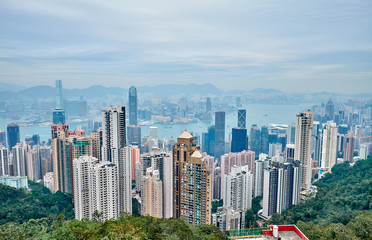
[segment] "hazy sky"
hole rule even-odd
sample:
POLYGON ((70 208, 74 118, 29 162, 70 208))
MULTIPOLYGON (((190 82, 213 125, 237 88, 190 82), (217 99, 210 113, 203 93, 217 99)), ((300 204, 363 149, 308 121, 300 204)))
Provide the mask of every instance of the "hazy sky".
POLYGON ((96 84, 121 87, 151 85, 166 83, 212 83, 223 89, 276 88, 287 92, 302 91, 327 91, 356 93, 372 91, 372 1, 313 0, 309 1, 217 0, 178 1, 140 0, 125 1, 113 0, 23 0, 0 0, 0 82, 13 83, 30 86, 42 84, 53 86, 55 79, 62 79, 65 88, 80 88, 96 84))

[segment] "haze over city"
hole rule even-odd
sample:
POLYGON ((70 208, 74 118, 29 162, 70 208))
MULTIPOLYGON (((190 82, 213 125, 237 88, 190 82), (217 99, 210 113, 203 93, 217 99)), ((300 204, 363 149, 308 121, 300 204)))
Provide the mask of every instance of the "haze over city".
POLYGON ((315 92, 362 93, 372 90, 372 30, 371 1, 288 1, 284 2, 272 1, 162 1, 53 1, 37 0, 33 1, 1 1, 0 6, 0 27, 2 34, 0 42, 0 82, 17 84, 29 87, 37 85, 53 85, 54 79, 63 79, 65 88, 81 88, 96 84, 120 87, 157 85, 165 83, 211 83, 224 90, 240 89, 249 90, 256 88, 274 88, 287 92, 315 92))

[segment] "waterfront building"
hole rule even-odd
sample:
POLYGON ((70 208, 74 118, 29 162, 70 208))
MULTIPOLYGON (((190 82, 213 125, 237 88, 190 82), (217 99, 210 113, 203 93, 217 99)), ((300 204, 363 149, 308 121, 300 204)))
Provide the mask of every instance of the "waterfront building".
POLYGON ((244 109, 240 109, 242 110, 238 110, 238 128, 246 129, 246 110, 244 109))
POLYGON ((135 87, 133 86, 132 85, 129 89, 129 125, 132 125, 137 126, 138 124, 138 114, 137 97, 137 91, 135 87))
POLYGON ((128 144, 133 146, 135 145, 140 147, 141 145, 141 126, 128 125, 127 130, 128 144))
POLYGON ((246 150, 248 150, 248 143, 247 130, 242 128, 232 128, 232 135, 231 148, 231 152, 240 152, 246 150))
POLYGON ((258 124, 252 124, 250 131, 250 150, 255 152, 256 155, 259 155, 260 147, 261 138, 260 140, 261 133, 260 135, 260 130, 257 125, 258 124))
POLYGON ((12 149, 17 143, 20 143, 20 137, 19 126, 14 122, 12 122, 7 125, 7 133, 8 145, 8 149, 12 149))
POLYGON ((223 111, 218 111, 216 112, 215 113, 215 142, 214 157, 220 159, 220 158, 225 152, 225 112, 223 111))

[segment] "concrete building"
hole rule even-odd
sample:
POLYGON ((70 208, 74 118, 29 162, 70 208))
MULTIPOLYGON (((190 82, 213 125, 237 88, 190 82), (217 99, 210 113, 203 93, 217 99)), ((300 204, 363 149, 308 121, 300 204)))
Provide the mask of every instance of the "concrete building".
POLYGON ((231 168, 231 172, 224 177, 224 199, 223 203, 225 208, 230 207, 236 211, 246 211, 252 207, 252 202, 253 176, 248 167, 248 164, 243 166, 234 166, 231 168))
POLYGON ((216 214, 212 214, 212 218, 211 223, 212 224, 218 227, 223 232, 229 231, 232 230, 238 230, 245 229, 245 211, 236 211, 234 210, 230 207, 219 207, 216 214))
POLYGON ((43 182, 44 186, 48 188, 52 193, 55 192, 54 189, 54 181, 53 172, 47 172, 43 177, 43 182))
POLYGON ((27 172, 25 152, 25 145, 20 143, 17 143, 12 149, 12 162, 13 176, 19 176, 24 177, 22 176, 27 176, 27 172))
POLYGON ((310 111, 306 111, 296 115, 296 124, 295 147, 295 160, 299 160, 301 164, 302 168, 301 173, 301 178, 302 188, 309 189, 311 185, 312 166, 311 157, 311 139, 313 123, 313 113, 310 111))
POLYGON ((1 145, 0 146, 0 176, 9 175, 10 175, 10 171, 9 166, 10 165, 8 155, 8 150, 5 146, 1 145))
POLYGON ((329 170, 330 169, 336 164, 337 154, 337 141, 338 129, 336 125, 337 124, 332 121, 328 121, 326 125, 325 129, 323 129, 322 141, 323 143, 322 149, 321 168, 329 170))
POLYGON ((354 146, 354 138, 351 132, 349 132, 349 133, 345 135, 344 142, 344 161, 346 161, 353 162, 354 146))
POLYGON ((153 170, 151 166, 150 168, 147 168, 146 175, 143 180, 143 185, 144 187, 142 191, 141 204, 141 214, 161 218, 163 217, 163 184, 159 176, 159 170, 153 170))
POLYGON ((13 187, 18 189, 21 188, 28 188, 28 180, 26 176, 11 176, 3 175, 5 176, 0 176, 0 184, 9 185, 7 186, 13 187))
POLYGON ((90 155, 98 159, 98 161, 101 161, 102 159, 102 146, 103 142, 102 129, 100 126, 97 130, 98 131, 92 131, 91 134, 90 139, 89 137, 91 148, 91 153, 90 155))

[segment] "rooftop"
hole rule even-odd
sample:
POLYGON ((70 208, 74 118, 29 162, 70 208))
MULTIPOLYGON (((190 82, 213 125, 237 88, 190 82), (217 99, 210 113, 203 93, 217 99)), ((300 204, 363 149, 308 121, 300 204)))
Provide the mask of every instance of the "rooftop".
POLYGON ((194 137, 186 130, 183 132, 182 133, 179 137, 180 138, 185 139, 189 139, 194 137))

